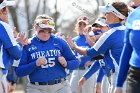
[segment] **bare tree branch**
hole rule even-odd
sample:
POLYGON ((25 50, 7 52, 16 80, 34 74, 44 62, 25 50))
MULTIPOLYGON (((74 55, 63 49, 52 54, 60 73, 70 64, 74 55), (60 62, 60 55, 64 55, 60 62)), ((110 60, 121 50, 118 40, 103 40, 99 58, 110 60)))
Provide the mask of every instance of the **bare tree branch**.
POLYGON ((18 18, 17 20, 16 8, 12 7, 9 7, 9 11, 11 15, 14 25, 16 28, 17 32, 21 32, 19 30, 18 18))
POLYGON ((46 0, 44 0, 43 3, 44 5, 43 10, 43 14, 45 14, 46 10, 46 0))

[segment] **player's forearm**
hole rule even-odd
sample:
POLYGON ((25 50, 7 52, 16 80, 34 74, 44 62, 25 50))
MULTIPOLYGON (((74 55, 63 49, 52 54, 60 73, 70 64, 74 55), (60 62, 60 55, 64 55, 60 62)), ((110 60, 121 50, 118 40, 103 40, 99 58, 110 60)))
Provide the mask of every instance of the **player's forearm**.
POLYGON ((92 46, 96 43, 89 37, 91 36, 86 36, 86 38, 85 36, 86 40, 90 46, 92 46))
POLYGON ((19 65, 19 67, 15 68, 16 73, 18 77, 22 77, 28 75, 34 71, 34 70, 37 66, 36 67, 36 62, 32 62, 32 63, 24 65, 19 65))
POLYGON ((18 45, 7 49, 12 58, 16 60, 20 59, 22 54, 22 50, 20 46, 18 45))
POLYGON ((87 56, 85 55, 87 55, 86 50, 86 48, 82 48, 77 46, 76 45, 73 49, 79 53, 79 54, 87 56))
POLYGON ((98 61, 96 63, 96 60, 86 72, 83 76, 84 77, 87 79, 91 77, 100 67, 100 65, 98 61))
POLYGON ((97 83, 101 83, 103 79, 104 75, 103 70, 104 69, 100 68, 99 73, 97 79, 97 83))
POLYGON ((67 68, 71 70, 77 69, 79 66, 79 62, 76 58, 75 60, 68 61, 67 64, 67 68))

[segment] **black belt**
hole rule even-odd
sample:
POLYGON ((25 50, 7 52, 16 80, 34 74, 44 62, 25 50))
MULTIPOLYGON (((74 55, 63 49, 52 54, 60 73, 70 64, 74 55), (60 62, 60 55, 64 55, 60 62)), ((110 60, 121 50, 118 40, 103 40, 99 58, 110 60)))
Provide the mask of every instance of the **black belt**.
POLYGON ((84 70, 88 68, 90 68, 90 66, 88 67, 80 67, 77 69, 81 70, 84 70))
POLYGON ((31 84, 38 85, 52 85, 60 83, 65 81, 67 79, 63 78, 62 79, 58 79, 45 82, 30 82, 31 84))
POLYGON ((81 70, 85 70, 87 68, 83 67, 80 67, 77 69, 81 70))

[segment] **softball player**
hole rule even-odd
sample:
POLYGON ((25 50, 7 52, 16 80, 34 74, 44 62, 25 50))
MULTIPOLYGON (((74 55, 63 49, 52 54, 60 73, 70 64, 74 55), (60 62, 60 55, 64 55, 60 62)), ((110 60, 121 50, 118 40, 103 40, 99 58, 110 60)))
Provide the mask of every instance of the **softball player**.
POLYGON ((27 93, 71 93, 71 91, 69 83, 66 79, 66 75, 65 68, 72 70, 77 69, 79 64, 79 62, 73 54, 71 50, 65 41, 51 34, 54 29, 54 22, 52 18, 46 15, 40 15, 35 19, 35 23, 34 27, 36 31, 36 35, 30 39, 30 44, 23 47, 23 50, 21 59, 19 65, 15 70, 18 76, 20 77, 29 75, 29 82, 27 86, 27 93))
MULTIPOLYGON (((75 50, 82 54, 87 55, 92 57, 96 56, 100 54, 105 54, 110 51, 112 52, 110 52, 114 61, 118 64, 119 64, 119 61, 120 55, 122 51, 123 46, 123 42, 125 26, 122 25, 121 22, 124 18, 125 19, 128 15, 128 9, 126 4, 122 2, 115 2, 111 4, 107 4, 106 6, 102 7, 99 8, 103 10, 102 11, 106 13, 106 22, 109 26, 110 30, 104 33, 103 34, 95 44, 92 48, 86 49, 82 49, 76 46, 75 45, 75 50)), ((79 82, 79 88, 80 90, 83 84, 86 80, 86 78, 84 77, 82 77, 79 82)), ((112 89, 111 91, 113 91, 112 89)))
POLYGON ((2 87, 2 82, 3 84, 2 78, 5 82, 6 80, 6 75, 8 68, 11 58, 14 59, 18 60, 21 56, 21 46, 18 44, 17 43, 14 37, 13 32, 13 31, 8 23, 8 10, 7 6, 13 6, 15 2, 14 1, 0 0, 0 93, 2 93, 5 91, 2 89, 6 89, 5 92, 6 93, 7 93, 7 91, 6 87, 2 87))
POLYGON ((139 60, 140 62, 140 55, 139 48, 140 46, 139 41, 140 31, 139 33, 140 29, 140 15, 139 17, 140 11, 140 0, 133 0, 135 6, 137 6, 137 8, 131 13, 130 14, 128 17, 128 18, 126 22, 126 28, 124 42, 124 46, 120 61, 119 71, 117 79, 117 84, 116 84, 117 86, 116 91, 113 93, 122 93, 122 88, 124 84, 125 79, 127 78, 127 84, 126 89, 127 93, 139 93, 140 91, 140 65, 139 60))
MULTIPOLYGON (((90 66, 92 64, 91 59, 90 57, 85 56, 81 55, 75 51, 75 55, 80 61, 80 63, 79 68, 73 71, 71 77, 70 82, 72 93, 79 93, 77 89, 78 82, 79 80, 87 70, 90 66)), ((91 47, 87 39, 89 39, 86 34, 86 32, 84 36, 83 32, 85 31, 83 31, 86 26, 88 25, 88 21, 89 21, 87 17, 79 17, 77 21, 76 28, 75 26, 75 30, 77 33, 79 35, 74 38, 73 39, 74 43, 78 46, 80 47, 89 48, 91 47)), ((81 93, 94 93, 95 90, 96 76, 92 76, 85 84, 82 88, 80 92, 81 93)))

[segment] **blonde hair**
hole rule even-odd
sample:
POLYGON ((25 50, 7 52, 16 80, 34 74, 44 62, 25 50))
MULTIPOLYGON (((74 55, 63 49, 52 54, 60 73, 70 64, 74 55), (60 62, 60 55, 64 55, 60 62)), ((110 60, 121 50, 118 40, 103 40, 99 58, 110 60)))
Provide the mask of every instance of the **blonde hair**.
POLYGON ((79 29, 79 24, 78 21, 75 25, 74 32, 76 32, 78 35, 79 29))

